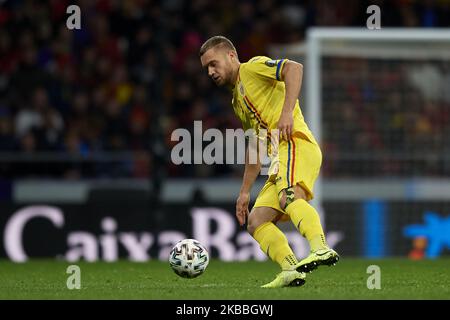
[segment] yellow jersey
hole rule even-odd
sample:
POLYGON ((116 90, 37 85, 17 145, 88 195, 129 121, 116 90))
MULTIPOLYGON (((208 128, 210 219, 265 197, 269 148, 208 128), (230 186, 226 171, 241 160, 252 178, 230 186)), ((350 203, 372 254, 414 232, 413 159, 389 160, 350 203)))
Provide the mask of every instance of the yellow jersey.
MULTIPOLYGON (((261 129, 265 129, 270 133, 271 129, 276 129, 280 117, 284 102, 285 96, 285 84, 281 79, 281 73, 287 59, 272 60, 271 58, 263 56, 256 56, 245 63, 241 63, 238 74, 237 80, 233 89, 233 94, 232 103, 235 114, 242 121, 244 131, 253 128, 258 135, 261 129)), ((317 143, 315 139, 304 120, 298 99, 297 98, 293 114, 294 121, 292 135, 298 137, 308 140, 316 145, 317 143)))

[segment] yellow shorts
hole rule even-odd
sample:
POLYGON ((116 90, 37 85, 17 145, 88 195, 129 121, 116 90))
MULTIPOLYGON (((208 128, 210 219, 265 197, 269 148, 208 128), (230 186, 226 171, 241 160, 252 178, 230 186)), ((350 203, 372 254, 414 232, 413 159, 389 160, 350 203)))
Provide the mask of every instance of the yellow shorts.
POLYGON ((271 167, 275 167, 274 174, 270 175, 255 201, 254 208, 259 207, 271 207, 282 213, 286 212, 280 207, 278 194, 284 189, 298 184, 306 191, 307 200, 313 199, 314 195, 313 190, 315 182, 319 174, 322 161, 322 155, 319 145, 298 137, 293 137, 290 141, 282 140, 279 145, 278 154, 272 161, 271 167))

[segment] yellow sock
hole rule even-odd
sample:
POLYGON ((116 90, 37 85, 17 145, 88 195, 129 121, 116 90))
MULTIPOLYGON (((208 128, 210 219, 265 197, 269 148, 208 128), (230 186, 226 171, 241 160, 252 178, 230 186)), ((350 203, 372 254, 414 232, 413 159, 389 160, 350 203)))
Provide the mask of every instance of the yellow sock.
POLYGON ((309 203, 302 199, 297 199, 288 205, 285 210, 290 217, 292 221, 301 234, 303 236, 307 239, 310 245, 311 251, 315 251, 324 248, 328 247, 321 224, 319 215, 315 209, 309 203))
POLYGON ((272 261, 277 262, 283 270, 288 270, 292 268, 298 262, 293 252, 288 243, 286 236, 282 233, 280 229, 271 222, 266 222, 257 227, 252 237, 259 243, 262 250, 270 257, 272 261))

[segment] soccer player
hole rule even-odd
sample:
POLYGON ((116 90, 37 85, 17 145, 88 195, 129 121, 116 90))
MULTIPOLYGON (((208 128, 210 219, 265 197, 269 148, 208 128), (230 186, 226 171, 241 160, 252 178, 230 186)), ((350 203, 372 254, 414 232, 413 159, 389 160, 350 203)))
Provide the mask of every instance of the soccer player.
POLYGON ((319 146, 304 120, 298 101, 302 82, 303 65, 287 59, 274 60, 263 56, 257 56, 244 63, 240 63, 236 49, 230 40, 222 36, 214 36, 206 41, 201 47, 199 53, 202 67, 206 69, 210 78, 219 86, 227 86, 233 91, 232 105, 235 113, 242 122, 245 130, 252 128, 257 132, 263 129, 274 132, 277 128, 279 135, 279 143, 270 168, 275 168, 260 192, 250 213, 248 209, 250 198, 250 190, 261 169, 260 161, 254 164, 249 162, 249 147, 246 151, 246 162, 242 185, 236 205, 236 216, 241 226, 247 221, 247 230, 259 244, 261 248, 271 259, 279 264, 282 270, 273 281, 262 287, 269 288, 292 286, 302 286, 305 282, 305 272, 309 272, 321 265, 334 265, 339 259, 338 254, 327 245, 318 212, 307 202, 313 198, 313 187, 320 170, 322 155, 319 146), (277 221, 290 220, 310 244, 310 255, 299 262, 293 252, 284 233, 276 225, 277 221))

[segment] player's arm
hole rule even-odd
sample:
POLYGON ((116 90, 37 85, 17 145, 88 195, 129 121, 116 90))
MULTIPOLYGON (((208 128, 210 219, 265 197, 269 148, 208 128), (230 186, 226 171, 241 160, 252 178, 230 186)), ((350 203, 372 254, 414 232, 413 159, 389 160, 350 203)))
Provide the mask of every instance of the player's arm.
POLYGON ((250 159, 249 152, 257 152, 257 149, 251 146, 253 144, 249 143, 249 146, 246 151, 245 167, 242 184, 240 191, 239 196, 236 203, 236 216, 241 227, 245 222, 246 218, 249 213, 248 208, 250 200, 250 194, 251 188, 254 182, 258 176, 261 168, 261 164, 258 156, 256 156, 257 162, 255 163, 250 163, 250 159))
POLYGON ((277 128, 280 132, 281 138, 290 139, 291 137, 293 126, 293 110, 300 93, 302 83, 303 73, 303 65, 294 61, 289 60, 285 63, 281 73, 281 80, 285 82, 285 98, 284 103, 278 124, 277 128))

